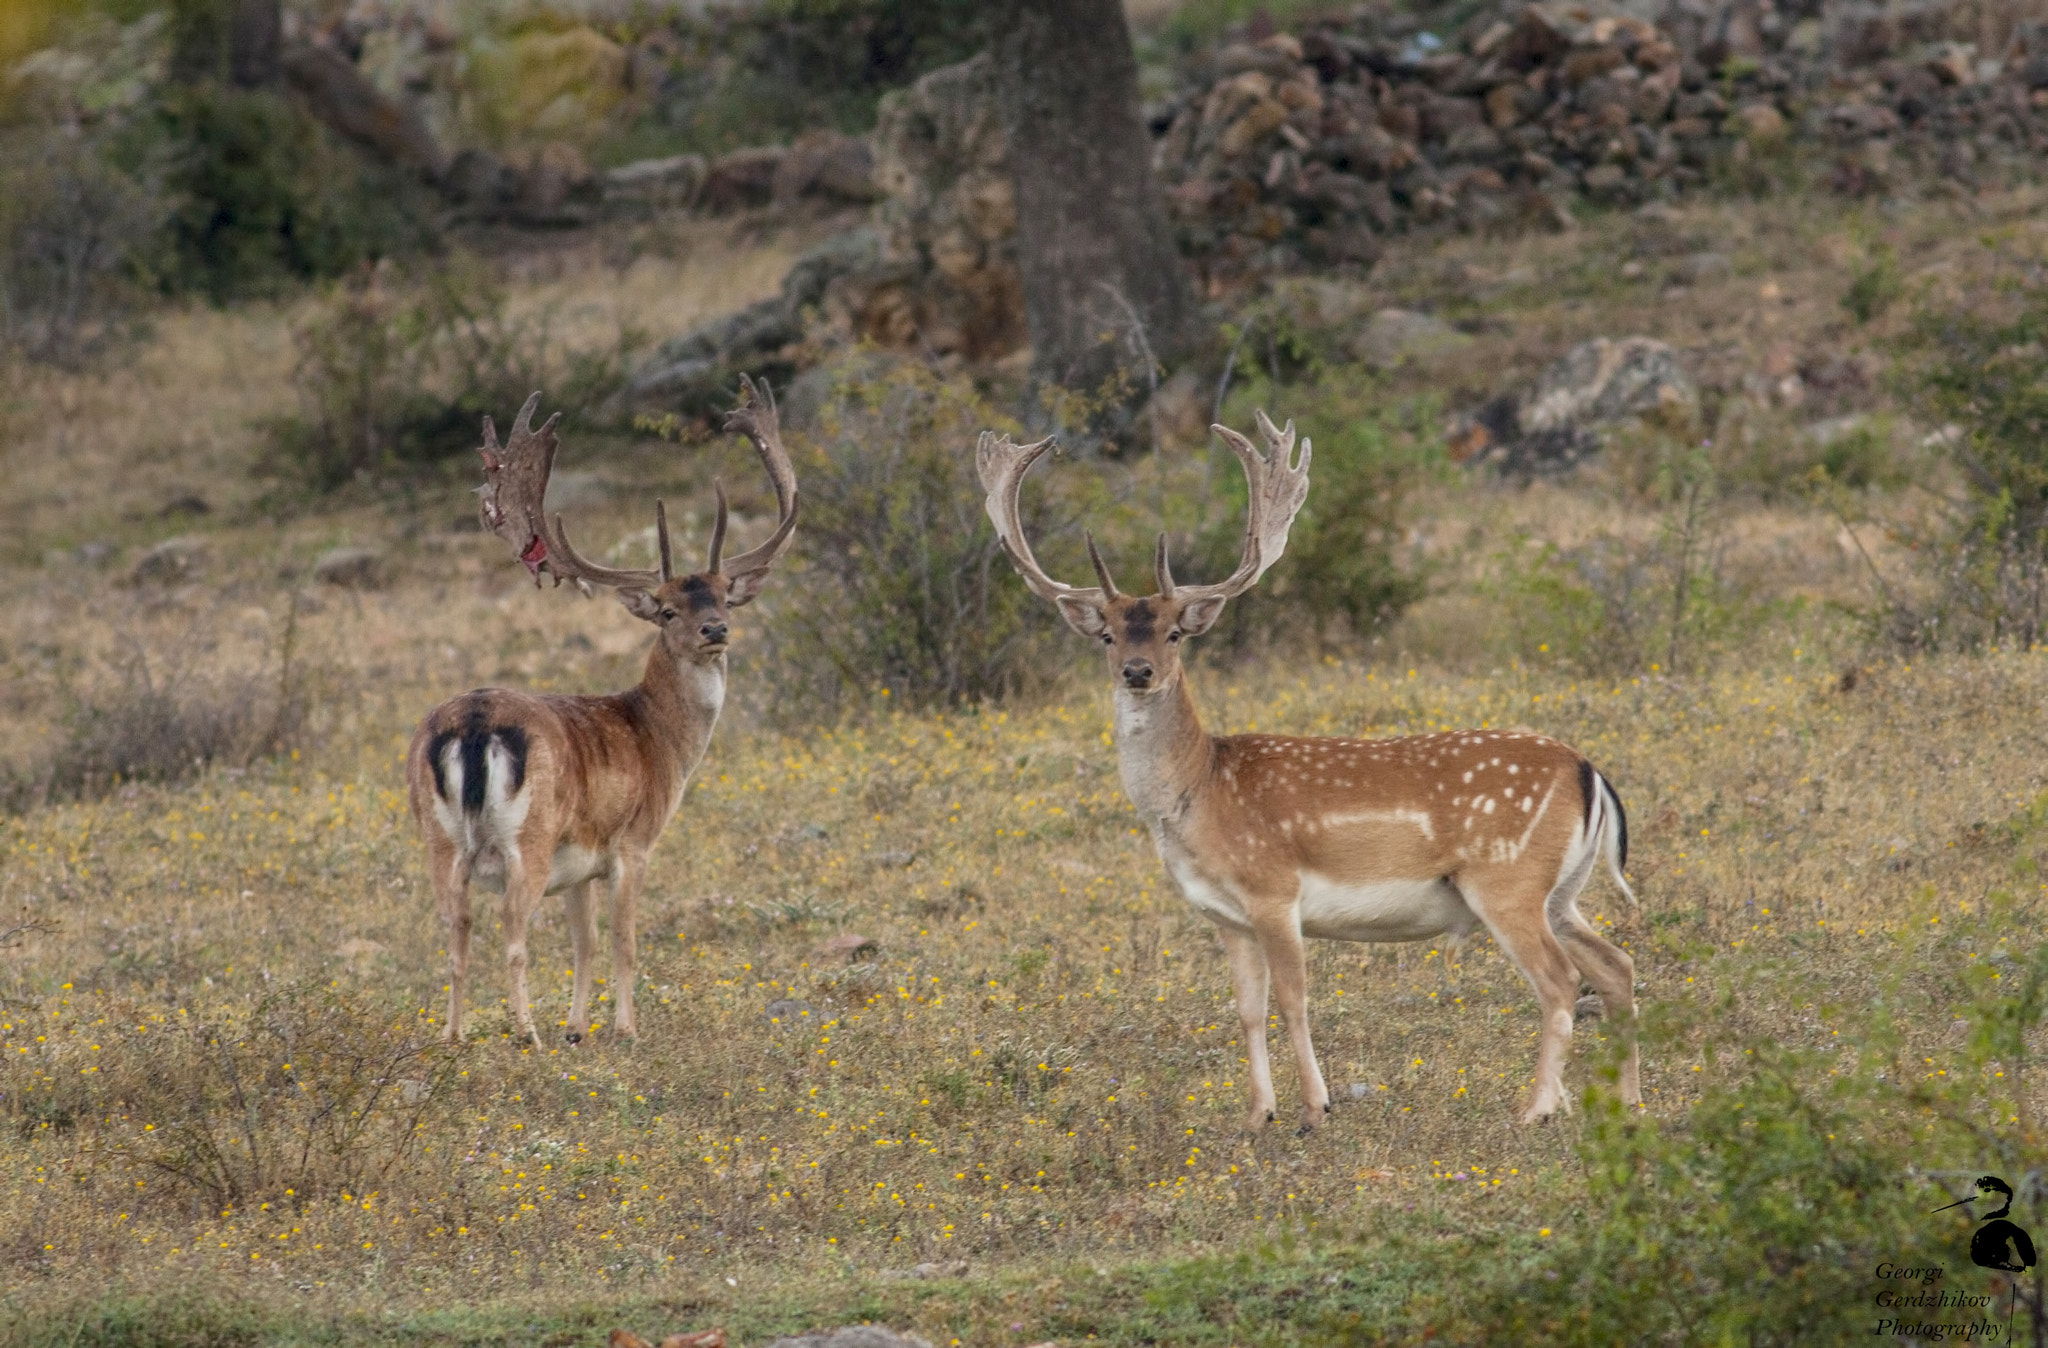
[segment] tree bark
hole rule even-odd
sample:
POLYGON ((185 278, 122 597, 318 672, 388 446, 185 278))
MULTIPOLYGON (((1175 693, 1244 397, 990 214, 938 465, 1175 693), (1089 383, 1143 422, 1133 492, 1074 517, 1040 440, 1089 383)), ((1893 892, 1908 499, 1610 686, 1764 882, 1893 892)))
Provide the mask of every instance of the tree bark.
POLYGON ((1018 210, 1017 250, 1036 377, 1080 391, 1093 391, 1119 371, 1134 373, 1138 390, 1148 385, 1144 352, 1168 361, 1190 349, 1196 337, 1196 304, 1173 242, 1140 110, 1136 61, 1121 5, 1111 0, 1010 0, 991 18, 998 96, 1018 210))
POLYGON ((277 85, 282 75, 282 32, 280 0, 231 0, 229 24, 229 53, 230 77, 235 85, 245 88, 268 88, 277 85))

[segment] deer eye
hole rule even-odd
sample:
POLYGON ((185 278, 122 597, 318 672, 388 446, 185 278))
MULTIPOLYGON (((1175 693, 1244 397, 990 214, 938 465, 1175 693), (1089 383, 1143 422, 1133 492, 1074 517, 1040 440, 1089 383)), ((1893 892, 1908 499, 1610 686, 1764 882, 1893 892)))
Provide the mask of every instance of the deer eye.
POLYGON ((1101 640, 1105 645, 1109 645, 1113 644, 1114 640, 1113 634, 1105 631, 1101 636, 1101 640))
POLYGON ((678 616, 677 611, 672 608, 663 608, 660 613, 660 618, 664 623, 674 621, 678 616))
POLYGON ((1183 634, 1178 630, 1172 630, 1168 635, 1166 639, 1169 644, 1177 644, 1181 639, 1183 634))

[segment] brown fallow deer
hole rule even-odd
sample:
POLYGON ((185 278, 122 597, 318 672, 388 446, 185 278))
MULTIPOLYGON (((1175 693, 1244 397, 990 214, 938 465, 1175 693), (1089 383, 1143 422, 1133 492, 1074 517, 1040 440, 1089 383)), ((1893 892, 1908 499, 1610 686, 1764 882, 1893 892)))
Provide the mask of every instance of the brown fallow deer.
POLYGON ((485 527, 505 540, 533 575, 611 588, 628 611, 660 629, 638 686, 608 696, 554 696, 497 688, 479 689, 444 702, 423 721, 410 744, 407 773, 412 810, 426 843, 431 880, 449 931, 451 979, 444 1039, 458 1040, 464 1011, 472 923, 470 885, 502 893, 511 1002, 519 1036, 538 1046, 527 991, 527 922, 544 894, 562 893, 574 949, 574 984, 566 1039, 577 1044, 588 1034, 595 924, 593 890, 610 891, 616 1033, 629 1039, 634 1033, 635 908, 652 846, 674 814, 709 743, 726 694, 729 611, 754 599, 791 539, 799 506, 794 472, 782 444, 771 390, 746 379, 742 403, 724 424, 749 438, 767 470, 778 502, 779 520, 765 543, 736 557, 722 558, 728 510, 721 484, 706 566, 697 573, 676 576, 663 503, 656 503, 659 570, 626 570, 596 565, 575 552, 559 516, 544 516, 544 495, 557 448, 557 413, 536 432, 530 424, 541 394, 528 398, 502 450, 489 416, 483 422, 481 513, 485 527))
POLYGON ((1102 643, 1114 682, 1114 728, 1123 784, 1184 898, 1217 926, 1228 958, 1251 1076, 1251 1130, 1273 1120, 1276 1097, 1265 1043, 1270 984, 1297 1060, 1305 1133, 1325 1120, 1330 1098, 1313 1049, 1307 1015, 1304 937, 1391 943, 1464 936, 1482 923, 1535 989, 1542 1013, 1541 1046, 1525 1123, 1567 1106, 1561 1086, 1581 974, 1599 991, 1632 1045, 1619 1082, 1624 1100, 1639 1104, 1631 957, 1593 931, 1575 902, 1602 860, 1625 893, 1626 822, 1619 796, 1583 755, 1557 741, 1531 733, 1471 730, 1379 740, 1207 734, 1200 722, 1181 661, 1184 642, 1211 628, 1229 599, 1246 591, 1281 557, 1292 521, 1306 499, 1311 446, 1259 413, 1258 426, 1271 457, 1228 428, 1213 427, 1237 455, 1248 481, 1249 514, 1237 570, 1219 585, 1177 585, 1170 571, 1165 534, 1157 541, 1155 593, 1140 598, 1119 592, 1091 536, 1087 545, 1100 585, 1081 589, 1053 580, 1040 568, 1021 527, 1018 492, 1028 469, 1053 445, 1050 439, 1026 446, 983 432, 976 455, 988 513, 1017 572, 1077 633, 1102 643))

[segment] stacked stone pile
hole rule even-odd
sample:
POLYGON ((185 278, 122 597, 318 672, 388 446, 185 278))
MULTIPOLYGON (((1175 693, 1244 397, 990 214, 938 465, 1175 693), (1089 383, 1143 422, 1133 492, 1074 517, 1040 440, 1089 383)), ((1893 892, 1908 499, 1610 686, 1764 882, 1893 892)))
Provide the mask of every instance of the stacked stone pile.
POLYGON ((1741 161, 1792 133, 1837 152, 1836 187, 1855 192, 1891 189, 1905 159, 1913 169, 1966 180, 2002 154, 2016 157, 2048 149, 2048 41, 2023 28, 2007 52, 1987 60, 1965 43, 1915 41, 1911 31, 1844 22, 1831 33, 1812 20, 1775 35, 1775 48, 1736 5, 1674 33, 1636 17, 1547 2, 1474 20, 1448 45, 1425 33, 1388 33, 1372 15, 1227 46, 1216 53, 1202 81, 1148 111, 1159 137, 1155 156, 1186 252, 1219 274, 1298 262, 1371 261, 1380 235, 1442 220, 1470 227, 1565 223, 1572 198, 1637 203, 1702 181, 1717 162, 1741 161))

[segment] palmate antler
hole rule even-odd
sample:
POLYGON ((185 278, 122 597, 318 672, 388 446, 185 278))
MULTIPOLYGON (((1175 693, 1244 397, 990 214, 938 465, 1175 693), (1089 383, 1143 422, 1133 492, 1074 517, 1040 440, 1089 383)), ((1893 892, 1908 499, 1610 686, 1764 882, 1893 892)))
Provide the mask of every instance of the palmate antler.
MULTIPOLYGON (((1312 446, 1305 438, 1295 455, 1296 431, 1291 420, 1280 430, 1259 410, 1256 423, 1272 457, 1260 453, 1246 438, 1221 424, 1212 427, 1233 449, 1246 475, 1248 491, 1247 523, 1238 568, 1220 584, 1176 587, 1171 575, 1166 534, 1160 533, 1154 561, 1159 593, 1167 598, 1233 597, 1249 589, 1283 555, 1291 525, 1306 499, 1312 446)), ((1019 495, 1025 474, 1055 444, 1052 438, 1021 446, 1005 436, 983 431, 977 445, 977 471, 986 494, 985 508, 1013 565, 1034 593, 1048 600, 1074 599, 1096 602, 1119 594, 1090 534, 1086 544, 1101 586, 1071 587, 1048 576, 1038 564, 1025 537, 1019 509, 1019 495)))
MULTIPOLYGON (((651 589, 674 578, 673 550, 663 501, 656 500, 656 519, 660 564, 657 570, 612 568, 589 561, 573 549, 559 513, 551 518, 545 513, 545 494, 559 442, 554 430, 561 417, 557 412, 536 432, 530 423, 543 395, 536 390, 521 408, 507 442, 501 449, 491 416, 483 419, 485 483, 478 490, 483 525, 506 542, 539 584, 543 570, 558 584, 564 580, 621 589, 651 589)), ((780 518, 775 532, 759 547, 721 563, 728 513, 722 482, 714 484, 717 506, 706 572, 725 575, 749 597, 790 542, 796 520, 797 490, 793 468, 782 446, 772 391, 743 375, 743 402, 728 418, 726 429, 746 434, 760 454, 777 496, 780 518)))

